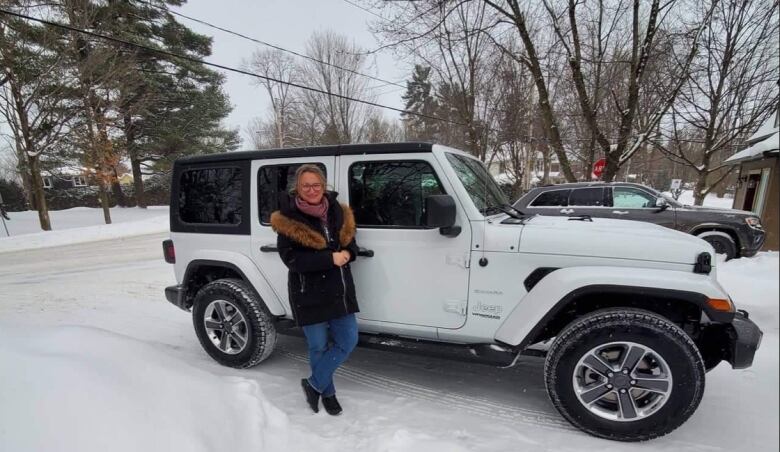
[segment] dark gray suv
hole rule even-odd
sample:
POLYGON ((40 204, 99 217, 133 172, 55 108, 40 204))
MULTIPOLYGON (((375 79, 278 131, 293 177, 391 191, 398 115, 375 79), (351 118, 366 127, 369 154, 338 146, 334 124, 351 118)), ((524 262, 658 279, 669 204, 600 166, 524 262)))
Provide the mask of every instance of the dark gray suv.
POLYGON ((526 214, 565 216, 587 216, 642 221, 654 223, 698 236, 711 244, 719 254, 725 254, 727 259, 754 256, 763 244, 765 234, 759 218, 752 212, 738 210, 684 205, 644 185, 629 183, 584 182, 535 187, 515 202, 514 207, 526 214))

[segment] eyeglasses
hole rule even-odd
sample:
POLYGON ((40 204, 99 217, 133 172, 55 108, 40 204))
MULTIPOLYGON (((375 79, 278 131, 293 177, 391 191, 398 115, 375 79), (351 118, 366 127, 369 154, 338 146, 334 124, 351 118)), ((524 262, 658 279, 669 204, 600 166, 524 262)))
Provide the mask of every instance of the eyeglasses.
POLYGON ((316 183, 314 184, 302 184, 301 187, 304 191, 318 191, 322 190, 323 186, 324 185, 320 183, 316 183))

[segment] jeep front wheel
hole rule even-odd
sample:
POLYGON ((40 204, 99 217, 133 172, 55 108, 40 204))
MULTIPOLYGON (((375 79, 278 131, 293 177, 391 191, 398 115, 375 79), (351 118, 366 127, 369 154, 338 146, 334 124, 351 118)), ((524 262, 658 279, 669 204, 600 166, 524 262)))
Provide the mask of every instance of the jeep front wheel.
POLYGON ((703 395, 705 376, 703 361, 695 344, 683 330, 663 317, 647 311, 626 308, 596 311, 573 322, 560 333, 548 353, 545 365, 546 387, 552 402, 562 415, 574 425, 586 432, 602 438, 624 441, 642 441, 665 435, 684 423, 695 411, 703 395))
POLYGON ((271 316, 262 303, 244 281, 233 279, 220 279, 211 282, 201 288, 195 296, 193 308, 193 322, 196 333, 203 348, 213 359, 223 365, 236 368, 247 368, 255 365, 266 359, 274 349, 277 335, 271 316))

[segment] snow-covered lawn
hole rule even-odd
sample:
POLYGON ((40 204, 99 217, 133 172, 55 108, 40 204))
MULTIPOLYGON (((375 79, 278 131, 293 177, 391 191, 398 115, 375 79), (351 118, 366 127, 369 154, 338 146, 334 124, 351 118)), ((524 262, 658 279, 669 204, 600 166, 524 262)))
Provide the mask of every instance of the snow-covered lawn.
POLYGON ((146 209, 134 208, 110 208, 112 224, 105 224, 102 209, 82 207, 49 212, 53 231, 41 232, 37 211, 9 212, 10 219, 5 222, 8 229, 8 236, 4 228, 0 225, 0 252, 74 244, 98 240, 108 240, 113 238, 155 233, 168 231, 169 227, 168 206, 151 206, 146 209))
MULTIPOLYGON (((703 206, 709 207, 726 208, 732 208, 734 198, 725 196, 719 199, 715 193, 710 193, 704 198, 703 206)), ((693 205, 694 201, 693 190, 684 190, 678 199, 679 202, 685 205, 693 205)))
POLYGON ((694 417, 672 434, 645 444, 625 444, 596 439, 572 428, 551 406, 545 392, 540 358, 524 358, 515 368, 506 369, 358 348, 338 374, 336 382, 345 413, 338 417, 311 413, 304 401, 297 381, 307 373, 305 344, 300 337, 281 336, 278 348, 269 360, 252 369, 237 370, 219 366, 199 347, 189 315, 166 302, 162 289, 174 283, 172 267, 163 262, 160 244, 167 234, 140 235, 149 219, 125 224, 127 236, 110 241, 94 241, 103 236, 93 227, 74 229, 68 235, 86 242, 74 245, 0 253, 0 451, 265 451, 455 452, 460 451, 777 451, 780 402, 778 398, 778 253, 761 253, 754 258, 719 263, 718 277, 740 308, 747 309, 766 335, 752 368, 736 372, 724 363, 709 373, 704 398, 694 417))

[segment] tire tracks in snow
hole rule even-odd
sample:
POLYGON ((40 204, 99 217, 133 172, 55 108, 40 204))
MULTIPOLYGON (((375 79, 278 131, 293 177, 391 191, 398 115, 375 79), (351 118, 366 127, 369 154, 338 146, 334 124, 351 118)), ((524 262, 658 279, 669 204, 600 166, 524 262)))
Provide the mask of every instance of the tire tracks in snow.
MULTIPOLYGON (((476 397, 461 395, 438 390, 359 369, 349 365, 343 365, 336 371, 336 375, 371 388, 397 395, 430 402, 450 408, 494 419, 498 418, 509 423, 520 423, 530 426, 556 430, 577 431, 564 419, 546 412, 522 408, 476 397)), ((285 357, 308 365, 308 357, 285 350, 277 349, 278 353, 285 357)))

